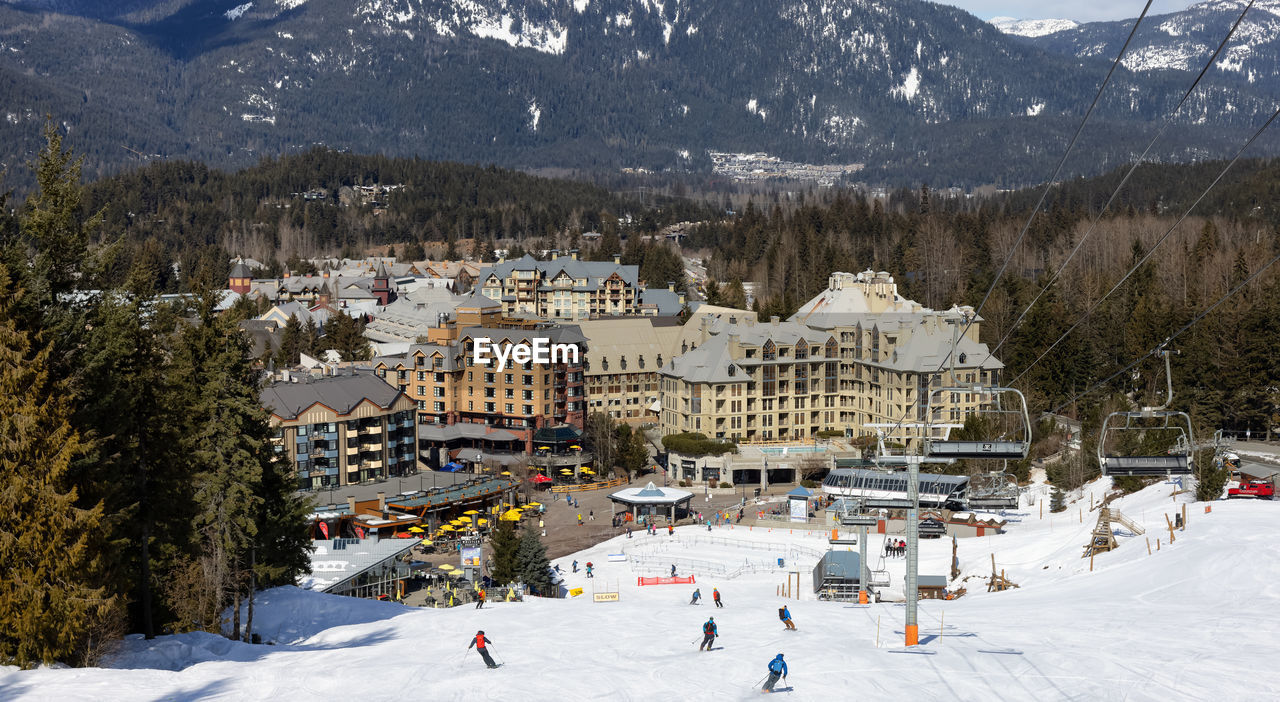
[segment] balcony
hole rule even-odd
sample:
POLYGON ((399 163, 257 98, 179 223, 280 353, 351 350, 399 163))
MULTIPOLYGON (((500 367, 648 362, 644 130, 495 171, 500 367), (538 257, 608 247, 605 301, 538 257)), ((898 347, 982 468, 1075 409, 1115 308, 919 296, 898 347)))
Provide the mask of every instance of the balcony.
POLYGON ((372 426, 361 427, 358 434, 364 435, 379 434, 383 432, 383 427, 381 424, 371 425, 372 426))

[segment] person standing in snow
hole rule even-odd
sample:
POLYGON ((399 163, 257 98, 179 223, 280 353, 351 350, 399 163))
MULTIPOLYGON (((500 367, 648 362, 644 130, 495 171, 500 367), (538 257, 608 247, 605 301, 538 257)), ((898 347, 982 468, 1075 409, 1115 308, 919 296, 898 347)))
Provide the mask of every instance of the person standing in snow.
POLYGON ((676 577, 676 572, 677 572, 675 564, 672 564, 671 569, 671 577, 676 577))
POLYGON ((468 650, 475 646, 484 660, 488 668, 492 669, 498 667, 494 662, 487 650, 486 645, 493 643, 484 635, 484 630, 479 630, 476 635, 468 646, 468 650))
POLYGON ((586 565, 586 578, 593 578, 593 564, 589 562, 586 565))
POLYGON ((481 609, 486 600, 486 594, 485 589, 481 588, 477 590, 477 602, 476 609, 481 609))
POLYGON ((673 530, 673 525, 669 524, 668 527, 668 531, 669 537, 673 535, 674 528, 673 530))
POLYGON ((763 693, 771 693, 779 678, 785 679, 787 675, 787 666, 783 658, 783 654, 779 653, 768 665, 769 676, 762 689, 763 693))
POLYGON ((700 651, 704 649, 708 651, 712 650, 713 643, 718 634, 714 618, 710 618, 703 626, 703 630, 704 636, 699 648, 700 651))
POLYGON ((721 608, 723 607, 720 594, 717 588, 713 588, 713 599, 714 603, 717 608, 721 608))
POLYGON ((578 563, 575 559, 571 564, 572 572, 574 573, 578 572, 578 563))
POLYGON ((690 602, 691 605, 696 605, 701 596, 699 589, 695 589, 690 602))

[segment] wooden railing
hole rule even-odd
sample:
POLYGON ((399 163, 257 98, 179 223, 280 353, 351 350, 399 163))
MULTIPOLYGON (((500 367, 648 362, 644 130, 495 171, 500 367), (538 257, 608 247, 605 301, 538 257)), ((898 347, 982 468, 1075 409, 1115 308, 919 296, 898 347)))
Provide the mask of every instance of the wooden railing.
POLYGON ((617 478, 607 481, 588 483, 573 485, 562 485, 550 487, 550 491, 556 493, 566 493, 582 491, 587 491, 617 487, 627 484, 628 480, 621 478, 617 478))

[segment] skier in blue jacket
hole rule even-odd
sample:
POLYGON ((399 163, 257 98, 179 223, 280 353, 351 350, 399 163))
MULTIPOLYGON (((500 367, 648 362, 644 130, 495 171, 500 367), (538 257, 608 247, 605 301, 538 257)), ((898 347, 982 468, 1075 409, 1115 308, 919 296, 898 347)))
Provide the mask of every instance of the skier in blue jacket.
POLYGON ((699 650, 703 650, 704 646, 709 652, 718 633, 717 628, 713 618, 709 618, 708 622, 704 623, 703 628, 704 637, 699 650))
POLYGON ((769 676, 762 689, 762 692, 774 692, 773 687, 778 681, 780 677, 785 680, 787 673, 787 665, 783 659, 783 654, 779 653, 768 665, 769 676))

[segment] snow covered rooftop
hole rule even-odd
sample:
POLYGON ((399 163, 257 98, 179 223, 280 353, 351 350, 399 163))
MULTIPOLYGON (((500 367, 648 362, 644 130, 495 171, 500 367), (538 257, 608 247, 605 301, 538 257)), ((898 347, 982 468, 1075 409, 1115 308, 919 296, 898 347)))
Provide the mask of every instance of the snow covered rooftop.
POLYGON ((691 499, 694 493, 684 490, 661 487, 657 487, 650 481, 644 488, 629 488, 610 494, 610 500, 631 504, 674 504, 691 499))
POLYGON ((311 557, 312 573, 300 579, 299 586, 305 589, 324 591, 386 560, 395 558, 411 549, 418 541, 414 539, 333 539, 313 542, 315 549, 311 557), (342 542, 342 548, 334 548, 338 541, 342 542))

